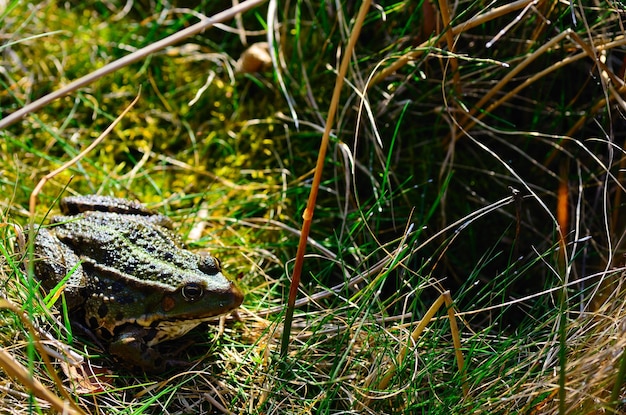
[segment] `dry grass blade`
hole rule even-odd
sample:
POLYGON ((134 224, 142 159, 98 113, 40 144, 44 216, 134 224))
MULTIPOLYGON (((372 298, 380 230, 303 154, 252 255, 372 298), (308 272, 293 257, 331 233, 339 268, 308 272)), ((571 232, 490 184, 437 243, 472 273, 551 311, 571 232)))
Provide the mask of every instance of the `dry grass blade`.
MULTIPOLYGON (((453 302, 449 290, 439 296, 424 315, 417 326, 412 332, 410 336, 410 344, 407 344, 399 353, 395 361, 387 371, 383 377, 377 382, 374 388, 378 390, 385 390, 389 385, 398 368, 403 362, 408 352, 413 349, 423 332, 443 305, 447 308, 448 317, 457 361, 457 366, 462 379, 463 396, 467 396, 469 391, 467 383, 467 379, 465 361, 461 348, 461 344, 459 331, 454 310, 453 302)), ((372 388, 372 382, 378 378, 379 374, 379 369, 374 369, 363 386, 367 389, 372 388)), ((368 406, 370 402, 370 398, 365 398, 361 404, 368 406)))
MULTIPOLYGON (((451 20, 450 12, 448 6, 448 0, 439 0, 439 6, 442 19, 443 26, 446 28, 445 33, 445 38, 447 43, 448 49, 450 53, 454 54, 455 50, 455 41, 454 36, 451 30, 448 31, 451 20)), ((458 69, 458 61, 453 55, 450 61, 451 70, 453 75, 453 85, 456 93, 459 94, 461 93, 461 89, 460 76, 458 69)))
MULTIPOLYGON (((458 128, 461 132, 470 130, 477 122, 514 97, 522 90, 532 85, 549 74, 554 72, 583 58, 587 57, 593 60, 594 65, 598 65, 601 71, 609 76, 611 80, 619 86, 617 92, 611 85, 610 90, 613 99, 618 99, 625 88, 623 81, 616 76, 605 64, 600 61, 589 45, 569 28, 559 34, 543 45, 517 65, 480 99, 465 116, 458 121, 458 128), (532 75, 510 91, 504 94, 486 108, 481 108, 501 91, 503 87, 507 84, 524 69, 531 65, 534 61, 567 38, 571 38, 584 51, 552 64, 547 68, 532 75)), ((594 107, 589 114, 583 117, 568 130, 567 135, 571 136, 582 127, 583 123, 591 116, 606 106, 608 100, 602 99, 594 107)), ((610 47, 601 44, 595 47, 599 50, 604 50, 626 44, 626 39, 617 39, 609 43, 610 47)), ((461 134, 451 133, 451 137, 460 138, 461 134)), ((554 157, 549 157, 544 164, 550 164, 554 157)))
POLYGON ((84 414, 71 397, 69 396, 51 363, 45 350, 41 344, 39 337, 34 328, 30 322, 17 307, 4 299, 0 299, 0 308, 5 308, 10 310, 18 316, 27 328, 33 340, 34 345, 41 355, 44 360, 45 364, 55 381, 59 389, 66 399, 65 401, 62 400, 33 377, 30 371, 17 361, 8 353, 4 350, 0 349, 0 365, 7 375, 17 380, 30 390, 34 395, 50 403, 58 412, 76 414, 84 414))
MULTIPOLYGON (((140 95, 139 93, 133 100, 111 124, 87 147, 72 159, 65 163, 57 169, 45 175, 38 183, 35 187, 31 195, 29 203, 29 207, 31 222, 30 230, 34 231, 33 225, 35 218, 35 213, 37 197, 39 193, 48 180, 53 178, 60 173, 75 164, 91 151, 99 145, 104 139, 118 124, 136 103, 139 99, 140 95)), ((31 238, 35 235, 30 235, 30 240, 34 240, 31 238)))
MULTIPOLYGON (((490 11, 471 18, 467 21, 459 24, 447 30, 445 39, 450 46, 451 37, 490 21, 523 8, 537 0, 521 0, 490 10, 490 11)), ((421 44, 413 51, 401 56, 377 75, 368 86, 369 88, 377 84, 411 62, 416 60, 426 51, 430 48, 439 45, 444 39, 440 37, 435 37, 421 44)), ((447 5, 441 8, 447 10, 447 5)))
POLYGON ((47 402, 57 411, 61 413, 80 414, 85 414, 78 408, 74 408, 70 407, 69 401, 64 401, 59 398, 36 379, 31 376, 30 371, 4 350, 0 348, 0 365, 5 373, 11 378, 16 380, 22 384, 37 397, 47 402))
MULTIPOLYGON (((548 42, 544 44, 510 71, 474 105, 467 116, 459 122, 461 131, 465 131, 475 125, 475 121, 465 122, 466 119, 471 117, 482 108, 484 104, 491 100, 497 93, 517 75, 524 69, 539 57, 570 35, 571 31, 569 29, 556 36, 548 42)), ((516 93, 519 89, 516 88, 515 92, 511 92, 504 97, 493 103, 484 111, 475 118, 479 120, 491 111, 496 108, 516 93)), ((458 137, 456 134, 452 136, 458 137)))

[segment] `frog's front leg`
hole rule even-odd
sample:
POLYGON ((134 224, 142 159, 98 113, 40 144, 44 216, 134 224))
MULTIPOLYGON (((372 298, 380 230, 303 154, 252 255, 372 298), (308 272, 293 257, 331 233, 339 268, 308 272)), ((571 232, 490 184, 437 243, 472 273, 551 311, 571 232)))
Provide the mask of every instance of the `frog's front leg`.
POLYGON ((123 363, 142 370, 148 373, 156 373, 164 371, 171 366, 171 362, 166 359, 158 350, 150 346, 146 343, 146 339, 152 336, 151 329, 147 329, 139 326, 127 326, 112 340, 109 346, 109 352, 116 357, 120 359, 123 363))

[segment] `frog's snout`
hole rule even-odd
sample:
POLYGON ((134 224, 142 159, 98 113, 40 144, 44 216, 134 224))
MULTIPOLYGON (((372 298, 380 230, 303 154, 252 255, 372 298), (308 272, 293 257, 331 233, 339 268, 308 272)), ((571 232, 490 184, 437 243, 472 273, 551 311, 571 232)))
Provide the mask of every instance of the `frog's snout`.
POLYGON ((230 296, 230 304, 232 305, 231 309, 234 309, 238 307, 242 304, 244 298, 244 294, 243 293, 235 284, 231 282, 230 284, 230 288, 229 292, 230 296))

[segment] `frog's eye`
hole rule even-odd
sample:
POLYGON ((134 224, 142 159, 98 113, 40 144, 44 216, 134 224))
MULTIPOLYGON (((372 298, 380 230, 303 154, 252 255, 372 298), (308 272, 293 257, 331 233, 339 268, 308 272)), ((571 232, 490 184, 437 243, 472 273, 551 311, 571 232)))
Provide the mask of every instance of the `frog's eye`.
POLYGON ((203 293, 203 288, 200 284, 194 283, 189 283, 182 288, 181 293, 185 300, 192 302, 197 300, 202 297, 203 293))

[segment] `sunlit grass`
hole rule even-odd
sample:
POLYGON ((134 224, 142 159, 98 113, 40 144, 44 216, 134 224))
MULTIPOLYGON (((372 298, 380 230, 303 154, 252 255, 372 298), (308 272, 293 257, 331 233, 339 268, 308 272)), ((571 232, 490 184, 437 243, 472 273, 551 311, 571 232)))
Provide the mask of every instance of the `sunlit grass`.
MULTIPOLYGON (((171 217, 190 248, 210 251, 222 260, 224 272, 247 292, 238 314, 195 331, 180 341, 194 343, 179 353, 190 366, 154 377, 120 371, 97 340, 68 326, 61 302, 46 305, 24 267, 18 229, 7 225, 2 230, 2 295, 39 327, 34 338, 13 308, 2 308, 0 344, 21 370, 61 399, 72 399, 86 413, 340 413, 559 413, 622 412, 624 395, 618 373, 623 357, 623 182, 623 42, 621 15, 615 4, 575 5, 576 26, 568 2, 508 2, 499 8, 468 0, 455 5, 408 1, 372 7, 357 43, 334 126, 309 241, 289 350, 284 358, 279 354, 283 311, 317 153, 338 68, 358 6, 305 2, 277 9, 276 21, 268 25, 265 6, 245 13, 227 29, 213 28, 105 77, 41 109, 0 132, 0 202, 5 224, 28 224, 28 198, 40 178, 83 151, 138 94, 138 103, 101 145, 47 183, 39 195, 34 223, 44 223, 58 212, 58 195, 99 193, 136 199, 171 217), (465 397, 446 312, 442 308, 415 342, 409 337, 434 300, 450 289, 460 331, 468 391, 465 397), (235 73, 236 60, 249 43, 267 40, 265 28, 275 27, 277 67, 261 73, 235 73), (96 382, 71 371, 68 355, 107 369, 96 392, 86 390, 96 382), (60 384, 45 367, 36 342, 47 345, 60 384), (452 20, 447 34, 436 16, 446 9, 452 20), (384 388, 380 382, 392 367, 395 371, 384 388), (568 216, 557 214, 557 206, 564 206, 568 216)), ((189 9, 158 2, 76 4, 48 2, 25 5, 13 1, 0 10, 3 64, 0 74, 0 110, 3 117, 79 77, 198 21, 198 13, 210 15, 231 5, 202 0, 189 9)), ((18 412, 54 412, 47 397, 33 396, 35 385, 1 377, 2 406, 18 412)))

